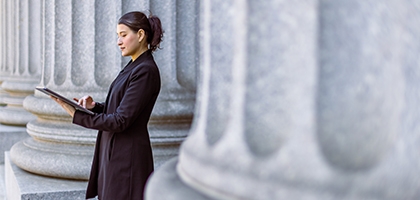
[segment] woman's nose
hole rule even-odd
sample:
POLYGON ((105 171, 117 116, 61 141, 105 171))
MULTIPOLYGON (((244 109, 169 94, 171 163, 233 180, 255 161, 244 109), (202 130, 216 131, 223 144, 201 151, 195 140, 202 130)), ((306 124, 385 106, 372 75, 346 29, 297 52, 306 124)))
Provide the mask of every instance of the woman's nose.
POLYGON ((120 38, 117 39, 117 43, 118 45, 122 44, 122 42, 120 38))

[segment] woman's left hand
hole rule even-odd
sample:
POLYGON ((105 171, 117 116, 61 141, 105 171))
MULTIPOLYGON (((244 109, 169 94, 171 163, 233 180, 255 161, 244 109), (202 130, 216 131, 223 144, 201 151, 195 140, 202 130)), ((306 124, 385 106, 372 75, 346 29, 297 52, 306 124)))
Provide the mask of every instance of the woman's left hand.
POLYGON ((75 108, 72 106, 64 102, 59 99, 52 96, 50 96, 52 99, 62 106, 65 111, 72 117, 73 117, 75 112, 75 108))

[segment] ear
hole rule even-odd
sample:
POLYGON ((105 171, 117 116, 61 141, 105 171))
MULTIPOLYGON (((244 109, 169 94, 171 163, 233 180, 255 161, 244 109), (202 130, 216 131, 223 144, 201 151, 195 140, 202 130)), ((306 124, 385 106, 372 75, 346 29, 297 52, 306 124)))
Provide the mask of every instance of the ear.
POLYGON ((137 33, 138 37, 138 42, 141 43, 145 38, 146 37, 145 32, 143 29, 139 29, 137 33))

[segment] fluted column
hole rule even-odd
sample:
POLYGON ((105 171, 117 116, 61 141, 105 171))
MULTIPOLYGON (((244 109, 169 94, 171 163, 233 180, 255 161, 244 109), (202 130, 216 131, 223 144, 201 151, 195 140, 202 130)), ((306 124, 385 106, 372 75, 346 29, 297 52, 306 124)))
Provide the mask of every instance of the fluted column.
POLYGON ((198 55, 198 20, 195 16, 197 15, 199 2, 194 0, 181 1, 149 0, 141 1, 126 1, 123 5, 123 13, 135 10, 144 11, 150 10, 153 14, 158 16, 161 20, 164 31, 164 37, 161 45, 162 49, 155 52, 154 56, 160 70, 162 83, 161 90, 151 117, 149 124, 149 132, 154 156, 155 168, 157 168, 166 161, 178 155, 179 145, 187 135, 190 128, 194 107, 195 100, 196 80, 196 72, 198 64, 197 53, 198 55))
MULTIPOLYGON (((7 64, 7 36, 8 32, 7 23, 7 3, 9 3, 5 0, 1 0, 0 3, 0 10, 1 8, 0 17, 0 32, 2 33, 0 36, 0 85, 1 87, 2 82, 6 79, 10 72, 9 68, 7 64)), ((8 96, 7 92, 5 92, 0 86, 0 102, 0 106, 4 106, 6 105, 4 102, 4 97, 8 96)))
POLYGON ((11 70, 11 74, 4 81, 1 86, 10 96, 3 97, 3 101, 8 105, 4 108, 0 108, 0 123, 7 124, 24 126, 28 121, 35 119, 35 116, 25 110, 22 105, 24 98, 29 95, 33 94, 34 87, 39 83, 41 72, 41 6, 38 2, 27 0, 21 1, 8 1, 8 22, 7 47, 10 54, 8 53, 7 65, 11 70))
POLYGON ((219 0, 213 1, 207 0, 202 3, 202 74, 200 81, 197 114, 190 134, 182 146, 178 160, 170 161, 152 175, 147 187, 146 199, 296 199, 420 199, 419 150, 420 143, 419 128, 419 66, 420 41, 417 36, 420 30, 416 23, 420 17, 420 4, 416 1, 385 0, 380 2, 372 0, 345 0, 297 1, 277 0, 263 1, 219 0))
MULTIPOLYGON (((45 86, 69 98, 90 95, 94 97, 96 101, 103 101, 110 83, 120 69, 120 55, 115 40, 115 23, 121 12, 121 3, 114 1, 97 1, 45 0, 43 19, 44 23, 43 52, 43 73, 40 85, 45 86)), ((11 158, 16 165, 28 171, 39 174, 56 177, 87 180, 89 175, 96 136, 97 131, 83 128, 72 124, 69 116, 61 107, 44 94, 35 91, 35 96, 28 96, 24 102, 24 107, 29 111, 37 116, 36 120, 30 121, 27 125, 27 132, 33 137, 15 144, 12 148, 10 154, 11 158)))
POLYGON ((150 0, 150 10, 161 19, 164 31, 164 38, 161 46, 162 50, 157 51, 154 55, 160 70, 162 82, 162 88, 151 117, 149 127, 155 162, 155 167, 158 167, 169 159, 178 155, 179 146, 187 135, 191 124, 195 101, 196 79, 196 72, 198 64, 197 53, 198 55, 198 19, 194 17, 198 12, 198 1, 193 0, 183 1, 150 0))
MULTIPOLYGON (((182 146, 177 167, 177 172, 183 182, 197 191, 215 198, 250 199, 280 199, 283 191, 275 185, 271 185, 270 181, 287 180, 304 174, 295 174, 287 161, 287 157, 296 158, 297 163, 303 162, 299 154, 316 154, 315 144, 305 144, 305 149, 300 149, 299 140, 313 137, 315 125, 314 121, 315 113, 314 103, 316 91, 316 36, 317 6, 316 1, 297 2, 285 1, 268 1, 260 2, 231 0, 233 1, 205 1, 203 15, 203 40, 202 54, 203 77, 200 90, 199 116, 189 137, 182 146), (223 20, 216 18, 224 13, 223 20), (278 15, 266 13, 283 13, 278 15)), ((307 162, 317 162, 313 159, 309 159, 305 156, 307 162)))

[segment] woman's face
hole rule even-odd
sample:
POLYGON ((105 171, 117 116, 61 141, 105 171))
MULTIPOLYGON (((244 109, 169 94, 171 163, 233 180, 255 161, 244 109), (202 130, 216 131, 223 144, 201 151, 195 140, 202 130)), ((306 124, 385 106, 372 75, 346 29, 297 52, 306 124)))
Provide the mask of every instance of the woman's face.
POLYGON ((122 56, 130 56, 133 58, 137 58, 141 49, 140 47, 141 47, 140 43, 142 38, 141 39, 140 35, 132 30, 127 26, 123 24, 118 24, 117 27, 118 40, 117 43, 122 53, 122 56))

